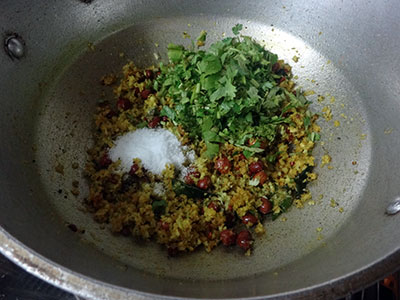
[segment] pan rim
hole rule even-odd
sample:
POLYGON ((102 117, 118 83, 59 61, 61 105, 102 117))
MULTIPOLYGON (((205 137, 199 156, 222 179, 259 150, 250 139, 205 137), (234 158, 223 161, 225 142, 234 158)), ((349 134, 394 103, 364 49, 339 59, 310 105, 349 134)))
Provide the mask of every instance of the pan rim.
MULTIPOLYGON (((195 299, 203 299, 201 298, 189 298, 178 296, 170 296, 154 294, 126 288, 107 283, 87 276, 74 271, 50 260, 23 244, 6 231, 1 225, 0 227, 0 253, 31 274, 57 287, 86 299, 195 299)), ((251 300, 262 299, 302 299, 311 297, 314 299, 339 298, 355 292, 384 277, 384 275, 396 271, 400 257, 400 248, 398 248, 384 257, 361 268, 336 279, 312 286, 287 292, 279 293, 274 295, 250 297, 246 298, 233 298, 236 299, 247 299, 251 300)))

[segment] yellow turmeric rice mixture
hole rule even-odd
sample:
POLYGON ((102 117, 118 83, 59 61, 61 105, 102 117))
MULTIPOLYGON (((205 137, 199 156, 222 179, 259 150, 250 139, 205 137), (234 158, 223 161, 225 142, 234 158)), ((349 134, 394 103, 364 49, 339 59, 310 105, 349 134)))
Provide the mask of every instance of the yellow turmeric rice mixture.
POLYGON ((313 173, 314 159, 312 152, 315 142, 319 140, 319 126, 315 123, 317 116, 309 111, 309 103, 291 79, 291 68, 272 53, 264 49, 249 37, 239 36, 240 26, 236 25, 233 30, 235 36, 212 44, 207 51, 199 49, 205 44, 206 32, 202 33, 190 49, 171 43, 168 47, 169 63, 140 69, 131 62, 124 66, 118 80, 113 76, 105 76, 101 82, 113 89, 115 100, 100 101, 95 118, 94 146, 88 151, 89 155, 86 171, 90 184, 90 193, 86 202, 97 222, 110 224, 112 232, 158 242, 165 246, 170 256, 192 251, 202 245, 208 253, 220 244, 229 247, 240 247, 248 256, 257 244, 257 237, 267 233, 269 224, 293 204, 299 208, 312 197, 306 187, 307 183, 316 179, 317 175, 313 173), (129 169, 121 159, 113 159, 112 154, 121 137, 137 132, 143 134, 160 133, 171 132, 186 153, 191 152, 193 157, 179 165, 167 162, 159 173, 150 171, 142 157, 129 157, 129 169))

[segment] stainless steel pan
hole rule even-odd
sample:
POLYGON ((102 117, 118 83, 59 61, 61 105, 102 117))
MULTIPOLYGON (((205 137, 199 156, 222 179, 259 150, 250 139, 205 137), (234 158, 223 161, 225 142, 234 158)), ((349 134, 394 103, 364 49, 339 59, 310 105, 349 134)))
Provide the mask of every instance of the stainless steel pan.
POLYGON ((0 117, 2 146, 0 152, 0 251, 32 273, 60 287, 91 299, 134 299, 176 297, 201 298, 336 297, 361 287, 400 267, 400 216, 387 216, 384 212, 389 203, 400 196, 400 161, 398 157, 400 146, 400 28, 398 0, 287 1, 190 1, 113 1, 99 0, 0 1, 0 33, 6 41, 4 53, 0 53, 0 117), (143 67, 156 62, 154 52, 164 58, 167 42, 187 42, 181 37, 184 31, 195 37, 202 28, 209 32, 209 41, 221 38, 236 23, 245 24, 244 34, 251 35, 292 64, 302 86, 317 93, 310 98, 316 100, 318 94, 327 96, 323 102, 314 101, 314 111, 329 105, 333 114, 332 122, 319 121, 323 131, 323 142, 316 149, 317 161, 327 152, 332 158, 331 169, 318 167, 319 179, 311 188, 316 203, 300 210, 294 208, 282 219, 265 224, 268 235, 256 242, 254 254, 250 257, 221 248, 208 255, 202 250, 174 259, 168 259, 163 249, 156 245, 115 236, 94 221, 81 203, 88 191, 83 175, 87 149, 91 143, 92 117, 97 100, 103 92, 110 93, 98 83, 102 75, 112 72, 117 73, 128 57, 143 67), (80 195, 74 196, 71 192, 73 179, 80 182, 80 195), (79 230, 72 233, 67 224, 75 224, 79 230), (301 57, 297 64, 290 59, 295 55, 301 57), (339 127, 333 126, 333 119, 341 122, 339 127))

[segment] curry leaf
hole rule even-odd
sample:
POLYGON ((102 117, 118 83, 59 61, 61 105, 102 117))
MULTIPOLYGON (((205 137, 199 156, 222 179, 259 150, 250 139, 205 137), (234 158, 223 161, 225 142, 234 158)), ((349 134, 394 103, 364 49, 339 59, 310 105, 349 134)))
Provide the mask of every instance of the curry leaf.
POLYGON ((152 209, 154 213, 158 214, 162 214, 164 211, 167 205, 166 201, 164 200, 155 200, 157 201, 153 201, 152 205, 152 209))
POLYGON ((177 181, 173 181, 173 189, 176 195, 181 195, 183 194, 191 198, 203 198, 208 195, 205 191, 193 186, 184 183, 184 182, 176 180, 177 181))

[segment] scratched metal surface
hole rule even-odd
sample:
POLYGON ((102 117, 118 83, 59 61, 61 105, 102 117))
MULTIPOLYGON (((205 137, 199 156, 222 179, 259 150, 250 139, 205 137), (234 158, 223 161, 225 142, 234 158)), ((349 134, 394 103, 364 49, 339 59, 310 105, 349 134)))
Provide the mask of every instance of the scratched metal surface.
MULTIPOLYGON (((28 273, 8 260, 4 256, 0 255, 0 300, 85 300, 82 298, 61 290, 28 273)), ((362 290, 350 292, 345 298, 337 299, 340 300, 399 300, 399 271, 391 276, 394 280, 390 287, 383 286, 381 282, 374 283, 362 290)))
POLYGON ((72 294, 59 289, 28 273, 1 255, 0 256, 0 299, 3 300, 83 300, 83 299, 72 294))

